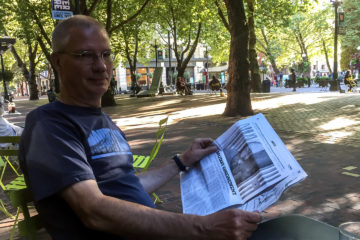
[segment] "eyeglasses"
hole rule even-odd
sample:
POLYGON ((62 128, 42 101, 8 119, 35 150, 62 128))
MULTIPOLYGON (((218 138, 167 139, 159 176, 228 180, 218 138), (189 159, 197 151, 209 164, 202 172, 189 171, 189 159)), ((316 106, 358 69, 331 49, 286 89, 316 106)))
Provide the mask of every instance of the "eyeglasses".
POLYGON ((109 50, 104 51, 100 53, 100 55, 94 52, 84 50, 86 51, 76 52, 56 52, 59 54, 66 54, 72 56, 73 56, 85 64, 93 64, 97 59, 99 57, 107 64, 112 63, 112 52, 109 50))

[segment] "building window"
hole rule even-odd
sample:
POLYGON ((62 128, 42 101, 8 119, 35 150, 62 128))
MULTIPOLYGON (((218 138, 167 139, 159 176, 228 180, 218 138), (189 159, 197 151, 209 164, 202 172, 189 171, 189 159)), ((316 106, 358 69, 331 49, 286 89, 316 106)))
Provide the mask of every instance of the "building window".
POLYGON ((325 70, 325 65, 321 65, 321 69, 324 70, 325 70))

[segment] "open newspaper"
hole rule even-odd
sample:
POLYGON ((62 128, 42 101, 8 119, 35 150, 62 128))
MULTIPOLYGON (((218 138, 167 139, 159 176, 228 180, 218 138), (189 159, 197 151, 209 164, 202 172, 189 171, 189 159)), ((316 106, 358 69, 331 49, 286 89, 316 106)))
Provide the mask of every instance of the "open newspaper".
POLYGON ((184 213, 202 215, 206 215, 227 208, 238 208, 249 211, 263 211, 278 200, 283 192, 292 185, 304 179, 307 175, 289 151, 276 133, 266 119, 263 114, 259 114, 237 122, 232 126, 228 130, 215 140, 215 144, 220 148, 217 152, 209 155, 201 160, 199 164, 188 172, 181 175, 181 194, 184 213))

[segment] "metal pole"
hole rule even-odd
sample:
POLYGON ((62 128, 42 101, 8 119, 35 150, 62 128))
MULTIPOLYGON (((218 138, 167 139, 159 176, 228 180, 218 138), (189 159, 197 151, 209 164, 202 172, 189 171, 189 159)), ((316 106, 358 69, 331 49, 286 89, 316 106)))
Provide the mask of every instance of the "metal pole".
POLYGON ((157 47, 158 47, 156 42, 156 38, 155 41, 155 46, 154 44, 155 50, 155 54, 156 66, 157 68, 157 47))
MULTIPOLYGON (((337 81, 338 76, 337 63, 337 49, 338 31, 338 21, 337 16, 338 2, 334 2, 335 16, 335 25, 334 42, 334 58, 333 75, 333 81, 337 81)), ((338 84, 339 91, 340 89, 340 85, 338 82, 337 86, 338 84)))
MULTIPOLYGON (((206 44, 206 56, 207 60, 206 69, 206 75, 207 73, 206 78, 208 78, 204 80, 206 81, 207 79, 209 82, 209 77, 208 64, 209 66, 208 59, 209 54, 208 50, 208 46, 206 44)), ((205 89, 209 88, 208 87, 208 82, 205 82, 205 89)))
POLYGON ((4 94, 4 98, 5 100, 9 100, 9 98, 6 85, 5 78, 5 74, 3 61, 3 57, 1 53, 0 54, 1 60, 2 74, 3 82, 4 94))
POLYGON ((168 51, 169 55, 168 53, 169 60, 168 58, 169 65, 169 69, 168 73, 170 78, 170 82, 171 86, 173 84, 172 79, 172 72, 171 59, 172 55, 171 57, 171 52, 170 37, 170 31, 168 31, 168 51))

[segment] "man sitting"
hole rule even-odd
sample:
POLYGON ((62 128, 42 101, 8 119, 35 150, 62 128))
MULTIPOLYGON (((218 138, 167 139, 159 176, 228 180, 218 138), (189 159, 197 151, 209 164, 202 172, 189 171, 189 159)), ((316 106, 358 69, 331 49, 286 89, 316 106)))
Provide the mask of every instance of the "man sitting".
POLYGON ((246 239, 256 228, 261 218, 259 214, 233 209, 223 211, 206 216, 188 215, 157 210, 147 193, 151 193, 187 167, 191 167, 206 155, 216 151, 211 139, 196 139, 187 151, 175 157, 162 167, 136 175, 132 165, 132 153, 123 133, 101 109, 101 97, 108 89, 112 71, 112 61, 109 38, 103 26, 95 20, 85 16, 77 15, 58 24, 52 35, 52 62, 59 74, 61 92, 58 100, 38 108, 28 114, 20 145, 20 162, 27 183, 33 193, 37 209, 46 224, 46 228, 54 240, 104 239, 215 239, 246 239))

